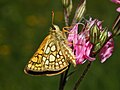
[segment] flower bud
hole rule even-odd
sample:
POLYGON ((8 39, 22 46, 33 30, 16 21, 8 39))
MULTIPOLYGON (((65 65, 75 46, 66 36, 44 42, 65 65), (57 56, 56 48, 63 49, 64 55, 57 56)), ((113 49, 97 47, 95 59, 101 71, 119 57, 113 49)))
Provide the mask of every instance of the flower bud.
POLYGON ((71 0, 62 0, 62 3, 64 7, 68 7, 70 5, 70 1, 73 1, 71 0))
POLYGON ((98 41, 98 43, 94 45, 93 52, 94 53, 96 53, 101 47, 101 45, 98 41))
MULTIPOLYGON (((94 43, 94 49, 93 49, 93 53, 95 53, 100 50, 103 46, 104 45, 108 37, 108 29, 104 29, 103 31, 99 32, 99 35, 98 35, 99 36, 95 43, 94 43)), ((97 36, 97 35, 96 36, 97 36)), ((95 38, 95 37, 94 38, 95 38)))
POLYGON ((101 44, 102 45, 105 43, 108 37, 108 29, 106 27, 100 34, 99 41, 101 44))
POLYGON ((71 16, 70 15, 72 11, 72 0, 70 0, 70 3, 68 7, 67 8, 66 6, 67 16, 71 16))
POLYGON ((72 11, 72 0, 62 0, 62 5, 63 3, 64 9, 67 11, 65 11, 68 17, 69 17, 72 11))
POLYGON ((72 24, 74 24, 80 21, 82 18, 85 12, 86 6, 86 0, 83 0, 82 4, 79 5, 75 13, 75 14, 72 24))
POLYGON ((100 31, 98 27, 96 26, 98 25, 95 25, 91 27, 90 32, 90 42, 94 44, 96 44, 97 43, 99 39, 100 31))

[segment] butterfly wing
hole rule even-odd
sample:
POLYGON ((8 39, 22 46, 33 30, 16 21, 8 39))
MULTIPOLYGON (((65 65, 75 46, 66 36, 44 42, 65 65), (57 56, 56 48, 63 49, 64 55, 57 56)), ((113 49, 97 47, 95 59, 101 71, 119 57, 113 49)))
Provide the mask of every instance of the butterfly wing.
POLYGON ((38 49, 30 60, 26 66, 24 70, 25 72, 25 73, 33 75, 43 75, 50 76, 59 74, 65 71, 68 67, 68 64, 70 63, 68 63, 66 55, 64 55, 64 50, 62 50, 60 45, 61 45, 59 41, 58 41, 50 35, 48 35, 43 41, 38 49))
POLYGON ((76 59, 73 52, 72 53, 72 49, 65 43, 61 43, 63 42, 59 43, 62 44, 61 47, 61 49, 63 53, 66 57, 66 60, 74 65, 75 68, 76 64, 76 59))

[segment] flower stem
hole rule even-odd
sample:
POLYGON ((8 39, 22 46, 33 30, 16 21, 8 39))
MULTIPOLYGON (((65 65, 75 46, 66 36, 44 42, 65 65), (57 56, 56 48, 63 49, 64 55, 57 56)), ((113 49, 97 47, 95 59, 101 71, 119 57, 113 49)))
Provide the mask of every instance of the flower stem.
POLYGON ((65 25, 68 26, 69 26, 69 16, 67 15, 67 11, 64 7, 64 13, 65 25))
POLYGON ((63 81, 64 73, 62 73, 60 77, 59 88, 59 90, 63 90, 64 86, 63 88, 63 81))
POLYGON ((67 80, 65 79, 67 79, 67 75, 70 67, 70 65, 69 65, 67 70, 63 73, 61 74, 59 86, 59 90, 64 90, 64 86, 65 86, 67 80))
POLYGON ((113 24, 112 30, 113 32, 113 36, 117 35, 115 36, 120 35, 120 15, 119 13, 116 19, 113 24))
POLYGON ((77 90, 79 86, 80 85, 82 80, 83 80, 89 69, 92 63, 92 62, 89 61, 86 68, 84 70, 77 82, 75 84, 73 90, 77 90))

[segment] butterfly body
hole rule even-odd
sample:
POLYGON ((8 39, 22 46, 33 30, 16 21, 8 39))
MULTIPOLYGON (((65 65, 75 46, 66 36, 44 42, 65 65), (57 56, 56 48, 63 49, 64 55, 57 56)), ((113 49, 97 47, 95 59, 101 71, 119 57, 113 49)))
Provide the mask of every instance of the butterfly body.
POLYGON ((57 25, 53 25, 51 29, 50 28, 50 33, 43 41, 38 49, 30 60, 26 66, 24 70, 25 72, 25 73, 33 75, 42 75, 51 76, 59 74, 65 71, 68 67, 69 63, 73 63, 74 67, 76 65, 75 58, 71 48, 66 44, 68 44, 65 34, 61 31, 60 30, 58 26, 57 25))

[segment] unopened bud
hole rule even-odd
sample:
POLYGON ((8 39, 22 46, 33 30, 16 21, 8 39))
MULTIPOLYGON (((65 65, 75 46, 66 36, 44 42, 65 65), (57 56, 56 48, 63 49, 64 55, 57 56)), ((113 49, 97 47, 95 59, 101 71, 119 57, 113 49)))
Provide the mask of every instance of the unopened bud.
POLYGON ((66 6, 67 16, 71 16, 70 15, 72 11, 72 0, 70 0, 70 3, 68 7, 67 8, 66 6))
POLYGON ((95 53, 101 49, 106 41, 108 37, 108 29, 104 29, 104 30, 100 32, 98 36, 99 36, 97 41, 98 42, 94 43, 93 53, 95 53))
POLYGON ((98 42, 95 46, 94 44, 93 53, 97 53, 95 52, 99 51, 100 47, 101 49, 101 44, 98 42))
POLYGON ((90 42, 94 44, 98 43, 99 39, 100 31, 97 25, 95 25, 91 27, 90 32, 90 42))
POLYGON ((99 41, 101 44, 102 45, 105 43, 108 37, 108 29, 106 27, 101 33, 99 39, 99 41))
POLYGON ((67 17, 69 17, 72 11, 72 0, 62 0, 62 3, 65 10, 65 12, 67 15, 67 17))
POLYGON ((85 12, 86 8, 86 0, 83 0, 82 4, 79 5, 75 13, 75 14, 72 24, 74 24, 80 21, 82 18, 85 12))
POLYGON ((62 0, 62 3, 64 7, 68 7, 70 5, 70 1, 72 0, 62 0))
POLYGON ((64 7, 69 7, 72 1, 73 0, 62 0, 62 3, 64 7))

